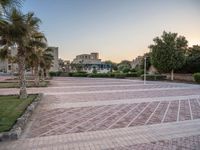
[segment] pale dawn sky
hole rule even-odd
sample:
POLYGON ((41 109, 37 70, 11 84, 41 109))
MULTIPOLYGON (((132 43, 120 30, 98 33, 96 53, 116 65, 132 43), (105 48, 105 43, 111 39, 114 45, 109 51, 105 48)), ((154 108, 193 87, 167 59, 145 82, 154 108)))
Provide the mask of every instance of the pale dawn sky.
POLYGON ((148 46, 153 43, 152 41, 154 37, 161 35, 164 30, 168 32, 176 32, 186 37, 189 42, 189 45, 198 44, 200 45, 200 0, 25 0, 23 7, 23 12, 34 11, 37 16, 42 20, 41 31, 44 32, 48 40, 49 46, 55 46, 59 47, 59 57, 66 60, 72 60, 76 55, 85 53, 96 52, 100 52, 100 57, 104 60, 111 60, 117 62, 125 59, 127 60, 131 60, 139 55, 149 51, 148 46))

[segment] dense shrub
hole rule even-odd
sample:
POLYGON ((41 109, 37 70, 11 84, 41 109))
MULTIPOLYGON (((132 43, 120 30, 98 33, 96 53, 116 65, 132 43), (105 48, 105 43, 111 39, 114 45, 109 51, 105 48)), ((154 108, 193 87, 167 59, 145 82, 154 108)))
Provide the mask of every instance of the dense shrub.
POLYGON ((193 74, 193 75, 195 82, 200 83, 200 73, 197 73, 193 74))
POLYGON ((144 70, 139 69, 138 71, 137 69, 137 73, 139 77, 140 76, 144 74, 144 70))
POLYGON ((126 73, 130 72, 130 68, 125 68, 121 71, 124 73, 126 73))
POLYGON ((91 73, 93 74, 89 74, 88 77, 97 78, 105 78, 110 77, 110 74, 106 73, 91 73))
POLYGON ((114 76, 115 78, 115 74, 117 73, 108 73, 109 77, 113 78, 114 76))
POLYGON ((77 71, 79 72, 75 72, 78 73, 87 74, 87 72, 85 71, 77 71))
POLYGON ((133 68, 134 69, 130 69, 130 72, 136 72, 137 70, 133 68))
POLYGON ((58 71, 59 72, 49 72, 49 74, 51 77, 56 76, 60 76, 62 72, 58 71))
POLYGON ((66 72, 63 72, 59 75, 62 77, 68 77, 69 75, 70 74, 66 72))
POLYGON ((68 76, 73 77, 87 77, 88 76, 87 72, 81 71, 77 72, 70 72, 69 71, 68 76))
POLYGON ((73 72, 69 72, 68 75, 70 77, 74 76, 73 75, 73 72))
POLYGON ((76 72, 72 74, 72 77, 87 77, 89 75, 86 73, 82 73, 76 72))
POLYGON ((113 77, 118 78, 125 78, 126 76, 126 74, 124 73, 115 73, 115 76, 113 77))
POLYGON ((128 73, 127 72, 126 77, 139 77, 138 73, 137 72, 133 72, 132 73, 128 73))
POLYGON ((97 74, 97 70, 95 69, 93 69, 92 72, 93 74, 97 74))
MULTIPOLYGON (((156 74, 147 74, 146 76, 146 80, 165 80, 166 79, 166 75, 156 74)), ((144 75, 142 75, 141 78, 144 79, 144 75)))

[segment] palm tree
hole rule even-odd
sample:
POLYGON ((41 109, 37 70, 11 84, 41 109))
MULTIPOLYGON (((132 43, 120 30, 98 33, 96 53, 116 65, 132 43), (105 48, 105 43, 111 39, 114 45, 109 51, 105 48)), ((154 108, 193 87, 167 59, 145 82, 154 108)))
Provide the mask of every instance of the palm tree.
POLYGON ((34 71, 33 70, 35 81, 35 85, 38 86, 39 84, 39 67, 41 59, 43 54, 43 50, 45 49, 47 45, 46 43, 46 39, 43 33, 39 32, 35 32, 32 36, 30 41, 29 42, 27 49, 29 49, 27 57, 27 62, 28 66, 30 66, 34 71))
POLYGON ((18 8, 22 6, 21 5, 23 1, 24 0, 0 0, 0 12, 3 13, 9 12, 10 10, 14 8, 18 8))
POLYGON ((4 50, 8 50, 9 46, 16 44, 17 46, 18 54, 17 52, 18 62, 19 72, 20 98, 26 98, 27 96, 26 86, 25 73, 25 61, 27 50, 28 44, 30 43, 31 37, 37 30, 38 32, 40 20, 36 17, 35 18, 34 13, 30 13, 23 15, 19 10, 13 9, 11 12, 6 15, 6 19, 2 25, 0 22, 0 28, 1 46, 2 46, 4 50))
POLYGON ((40 63, 40 67, 42 70, 42 74, 41 72, 42 78, 43 81, 44 79, 44 77, 48 77, 49 71, 52 66, 54 58, 53 54, 52 56, 52 51, 54 51, 50 48, 48 48, 44 50, 43 53, 42 58, 40 63))

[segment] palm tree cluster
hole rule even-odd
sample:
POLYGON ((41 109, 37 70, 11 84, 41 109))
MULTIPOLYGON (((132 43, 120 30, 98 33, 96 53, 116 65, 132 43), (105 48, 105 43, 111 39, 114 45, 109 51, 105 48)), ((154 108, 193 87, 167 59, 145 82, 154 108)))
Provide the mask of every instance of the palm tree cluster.
POLYGON ((39 31, 39 25, 42 21, 34 15, 33 11, 26 14, 23 14, 19 9, 22 3, 22 0, 0 0, 0 54, 1 58, 9 58, 9 53, 10 47, 15 46, 17 49, 17 53, 16 60, 18 64, 19 72, 19 79, 20 93, 19 91, 20 98, 27 98, 26 84, 25 73, 25 68, 28 66, 33 69, 35 80, 35 85, 39 85, 39 70, 41 71, 43 76, 50 68, 52 64, 53 57, 49 48, 47 48, 47 41, 43 33, 39 31))

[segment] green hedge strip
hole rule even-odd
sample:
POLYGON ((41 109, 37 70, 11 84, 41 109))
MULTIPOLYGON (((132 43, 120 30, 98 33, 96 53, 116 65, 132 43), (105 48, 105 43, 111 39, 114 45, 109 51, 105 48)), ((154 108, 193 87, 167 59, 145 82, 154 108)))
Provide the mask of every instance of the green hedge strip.
POLYGON ((193 74, 193 75, 195 82, 200 83, 200 73, 197 73, 193 74))

